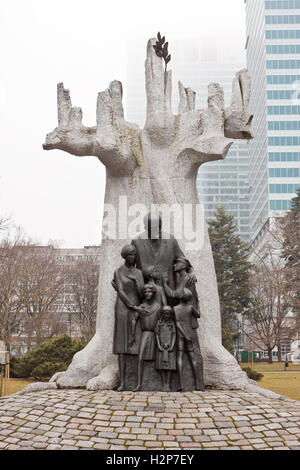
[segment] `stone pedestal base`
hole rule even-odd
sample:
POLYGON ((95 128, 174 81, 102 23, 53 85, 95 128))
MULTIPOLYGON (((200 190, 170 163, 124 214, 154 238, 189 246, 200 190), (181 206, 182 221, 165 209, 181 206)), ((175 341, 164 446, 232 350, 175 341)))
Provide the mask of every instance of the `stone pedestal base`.
MULTIPOLYGON (((142 386, 142 391, 162 391, 162 380, 160 372, 156 370, 153 361, 144 361, 144 370, 142 386)), ((131 391, 137 386, 137 370, 138 360, 137 356, 128 356, 126 358, 126 390, 131 391)), ((184 391, 191 391, 195 390, 195 381, 193 375, 193 373, 189 359, 186 353, 184 353, 183 364, 184 387, 184 391)), ((176 392, 179 388, 179 380, 177 371, 171 371, 171 384, 170 391, 176 392)))

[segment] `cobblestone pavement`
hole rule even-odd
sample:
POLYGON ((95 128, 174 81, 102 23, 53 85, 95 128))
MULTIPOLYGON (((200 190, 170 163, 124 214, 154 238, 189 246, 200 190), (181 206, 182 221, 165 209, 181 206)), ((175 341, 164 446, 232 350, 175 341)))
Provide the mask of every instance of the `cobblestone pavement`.
POLYGON ((286 401, 267 398, 257 393, 229 391, 215 391, 178 393, 158 392, 92 392, 85 390, 48 390, 48 391, 16 395, 0 399, 0 449, 60 449, 64 450, 87 449, 107 449, 111 450, 124 449, 225 449, 274 449, 279 450, 300 449, 300 402, 286 401))

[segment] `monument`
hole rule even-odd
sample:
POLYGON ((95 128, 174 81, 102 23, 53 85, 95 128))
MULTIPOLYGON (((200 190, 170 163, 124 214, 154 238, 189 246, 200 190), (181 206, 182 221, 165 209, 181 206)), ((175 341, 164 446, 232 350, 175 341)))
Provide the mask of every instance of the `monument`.
POLYGON ((162 390, 166 391, 177 390, 204 390, 203 369, 203 361, 197 331, 200 314, 197 292, 195 288, 196 278, 191 264, 185 257, 176 239, 168 234, 162 232, 162 216, 149 213, 144 218, 145 231, 128 245, 124 246, 120 252, 126 262, 115 271, 112 285, 116 291, 113 353, 118 355, 120 383, 118 390, 162 390))
MULTIPOLYGON (((147 314, 156 315, 154 330, 144 332, 141 319, 132 324, 132 331, 144 338, 143 349, 134 350, 134 336, 122 345, 114 345, 116 297, 122 295, 116 284, 114 290, 110 285, 117 269, 119 273, 121 249, 126 245, 122 255, 125 260, 125 270, 138 272, 151 267, 144 251, 146 239, 121 235, 122 223, 117 219, 116 230, 107 231, 107 212, 103 218, 103 233, 100 251, 100 270, 96 332, 89 344, 75 356, 67 371, 58 373, 51 379, 60 387, 85 387, 90 390, 140 387, 141 383, 126 384, 126 377, 139 372, 141 381, 150 362, 142 358, 152 356, 162 388, 171 387, 170 374, 174 374, 174 359, 171 348, 174 341, 172 335, 166 340, 170 347, 167 355, 159 349, 154 353, 151 345, 154 339, 159 344, 165 322, 172 329, 175 323, 181 336, 178 353, 180 382, 186 384, 186 378, 181 373, 183 359, 193 372, 199 366, 192 347, 182 355, 180 349, 189 337, 194 345, 198 342, 201 347, 205 385, 222 388, 241 389, 247 386, 248 380, 231 354, 224 349, 221 343, 221 325, 216 277, 210 244, 204 217, 198 217, 200 208, 197 195, 196 180, 199 166, 206 162, 225 158, 234 139, 251 139, 251 114, 249 110, 250 78, 247 70, 238 71, 233 80, 231 105, 225 109, 223 91, 218 83, 208 84, 208 106, 204 109, 195 109, 195 92, 179 83, 180 102, 177 116, 173 114, 171 105, 172 73, 165 68, 170 59, 162 53, 164 41, 159 37, 148 41, 145 68, 147 103, 146 120, 144 130, 125 120, 122 103, 122 84, 118 81, 111 82, 108 89, 98 94, 97 104, 96 127, 85 127, 82 122, 82 109, 72 105, 69 91, 60 82, 57 89, 58 127, 46 136, 45 150, 59 149, 79 157, 94 156, 106 167, 105 207, 113 207, 117 214, 123 211, 124 196, 129 208, 140 203, 151 213, 153 205, 178 206, 191 208, 189 223, 195 239, 171 237, 164 248, 173 254, 169 260, 176 265, 173 281, 182 277, 178 282, 185 291, 179 303, 170 309, 164 306, 158 316, 156 309, 157 288, 154 276, 143 288, 144 303, 137 305, 132 297, 121 302, 136 306, 136 319, 147 314), (185 332, 193 329, 197 338, 192 340, 185 332), (195 314, 197 304, 202 315, 197 321, 195 314), (182 318, 189 315, 188 325, 182 318), (125 365, 124 357, 130 358, 125 365)), ((162 259, 159 263, 163 281, 158 286, 165 284, 170 299, 179 287, 169 278, 162 259)), ((127 279, 128 283, 141 290, 142 279, 139 273, 139 280, 127 279)), ((174 227, 169 231, 173 236, 174 227)))

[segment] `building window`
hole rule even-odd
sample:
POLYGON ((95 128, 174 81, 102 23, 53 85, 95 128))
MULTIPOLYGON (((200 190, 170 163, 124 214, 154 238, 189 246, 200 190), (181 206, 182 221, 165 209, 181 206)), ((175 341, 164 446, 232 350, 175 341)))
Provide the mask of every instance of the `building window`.
POLYGON ((300 37, 300 30, 266 30, 265 35, 266 39, 299 39, 300 37))
POLYGON ((266 53, 269 54, 299 54, 300 52, 300 45, 298 44, 294 44, 292 45, 267 45, 266 48, 266 53))
POLYGON ((300 15, 266 15, 265 19, 265 23, 268 24, 299 24, 300 22, 300 15))
POLYGON ((268 137, 268 145, 271 146, 296 146, 300 145, 300 137, 298 136, 274 136, 276 137, 270 136, 272 137, 268 137))
POLYGON ((268 90, 267 93, 267 99, 297 99, 299 94, 300 93, 296 91, 298 90, 268 90))
POLYGON ((300 130, 300 121, 269 121, 268 124, 268 130, 300 130))
POLYGON ((266 10, 271 9, 296 9, 300 8, 300 0, 275 0, 267 1, 269 0, 265 1, 265 8, 266 10))
POLYGON ((298 152, 269 152, 269 161, 300 161, 300 153, 298 152))
POLYGON ((297 190, 299 186, 299 184, 270 184, 269 187, 269 191, 271 194, 274 193, 287 193, 291 194, 296 193, 297 190))
POLYGON ((300 173, 300 169, 298 168, 269 168, 269 177, 273 178, 282 177, 299 177, 300 173))
POLYGON ((286 106, 282 105, 282 106, 275 105, 273 106, 267 106, 267 114, 270 115, 299 115, 300 113, 300 106, 295 105, 291 106, 286 106))
POLYGON ((291 207, 291 201, 289 200, 270 200, 269 203, 270 210, 289 210, 291 207))
POLYGON ((266 68, 269 69, 299 69, 300 67, 300 60, 267 60, 266 63, 266 68))
POLYGON ((267 75, 267 84, 273 85, 282 84, 293 84, 294 82, 299 81, 300 83, 300 75, 267 75))

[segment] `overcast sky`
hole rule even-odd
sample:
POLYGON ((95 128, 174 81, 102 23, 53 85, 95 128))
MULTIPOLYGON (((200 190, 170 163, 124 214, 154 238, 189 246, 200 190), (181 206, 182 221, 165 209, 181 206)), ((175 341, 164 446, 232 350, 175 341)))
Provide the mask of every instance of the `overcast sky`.
POLYGON ((84 245, 99 244, 105 179, 104 168, 95 157, 75 157, 60 151, 43 151, 42 146, 46 134, 56 128, 56 83, 62 81, 71 91, 72 104, 82 107, 84 125, 95 125, 96 101, 98 91, 104 90, 112 79, 122 80, 125 94, 125 116, 126 112, 126 84, 128 48, 137 43, 135 67, 139 70, 144 67, 144 47, 139 47, 160 30, 167 36, 172 57, 171 68, 176 66, 176 51, 172 51, 172 40, 177 38, 211 36, 226 45, 229 58, 244 53, 245 37, 245 6, 243 0, 112 0, 0 0, 0 39, 1 43, 0 84, 0 122, 1 144, 0 181, 0 214, 11 214, 15 223, 21 225, 30 236, 42 243, 46 243, 50 239, 60 240, 64 247, 80 247, 84 245))

